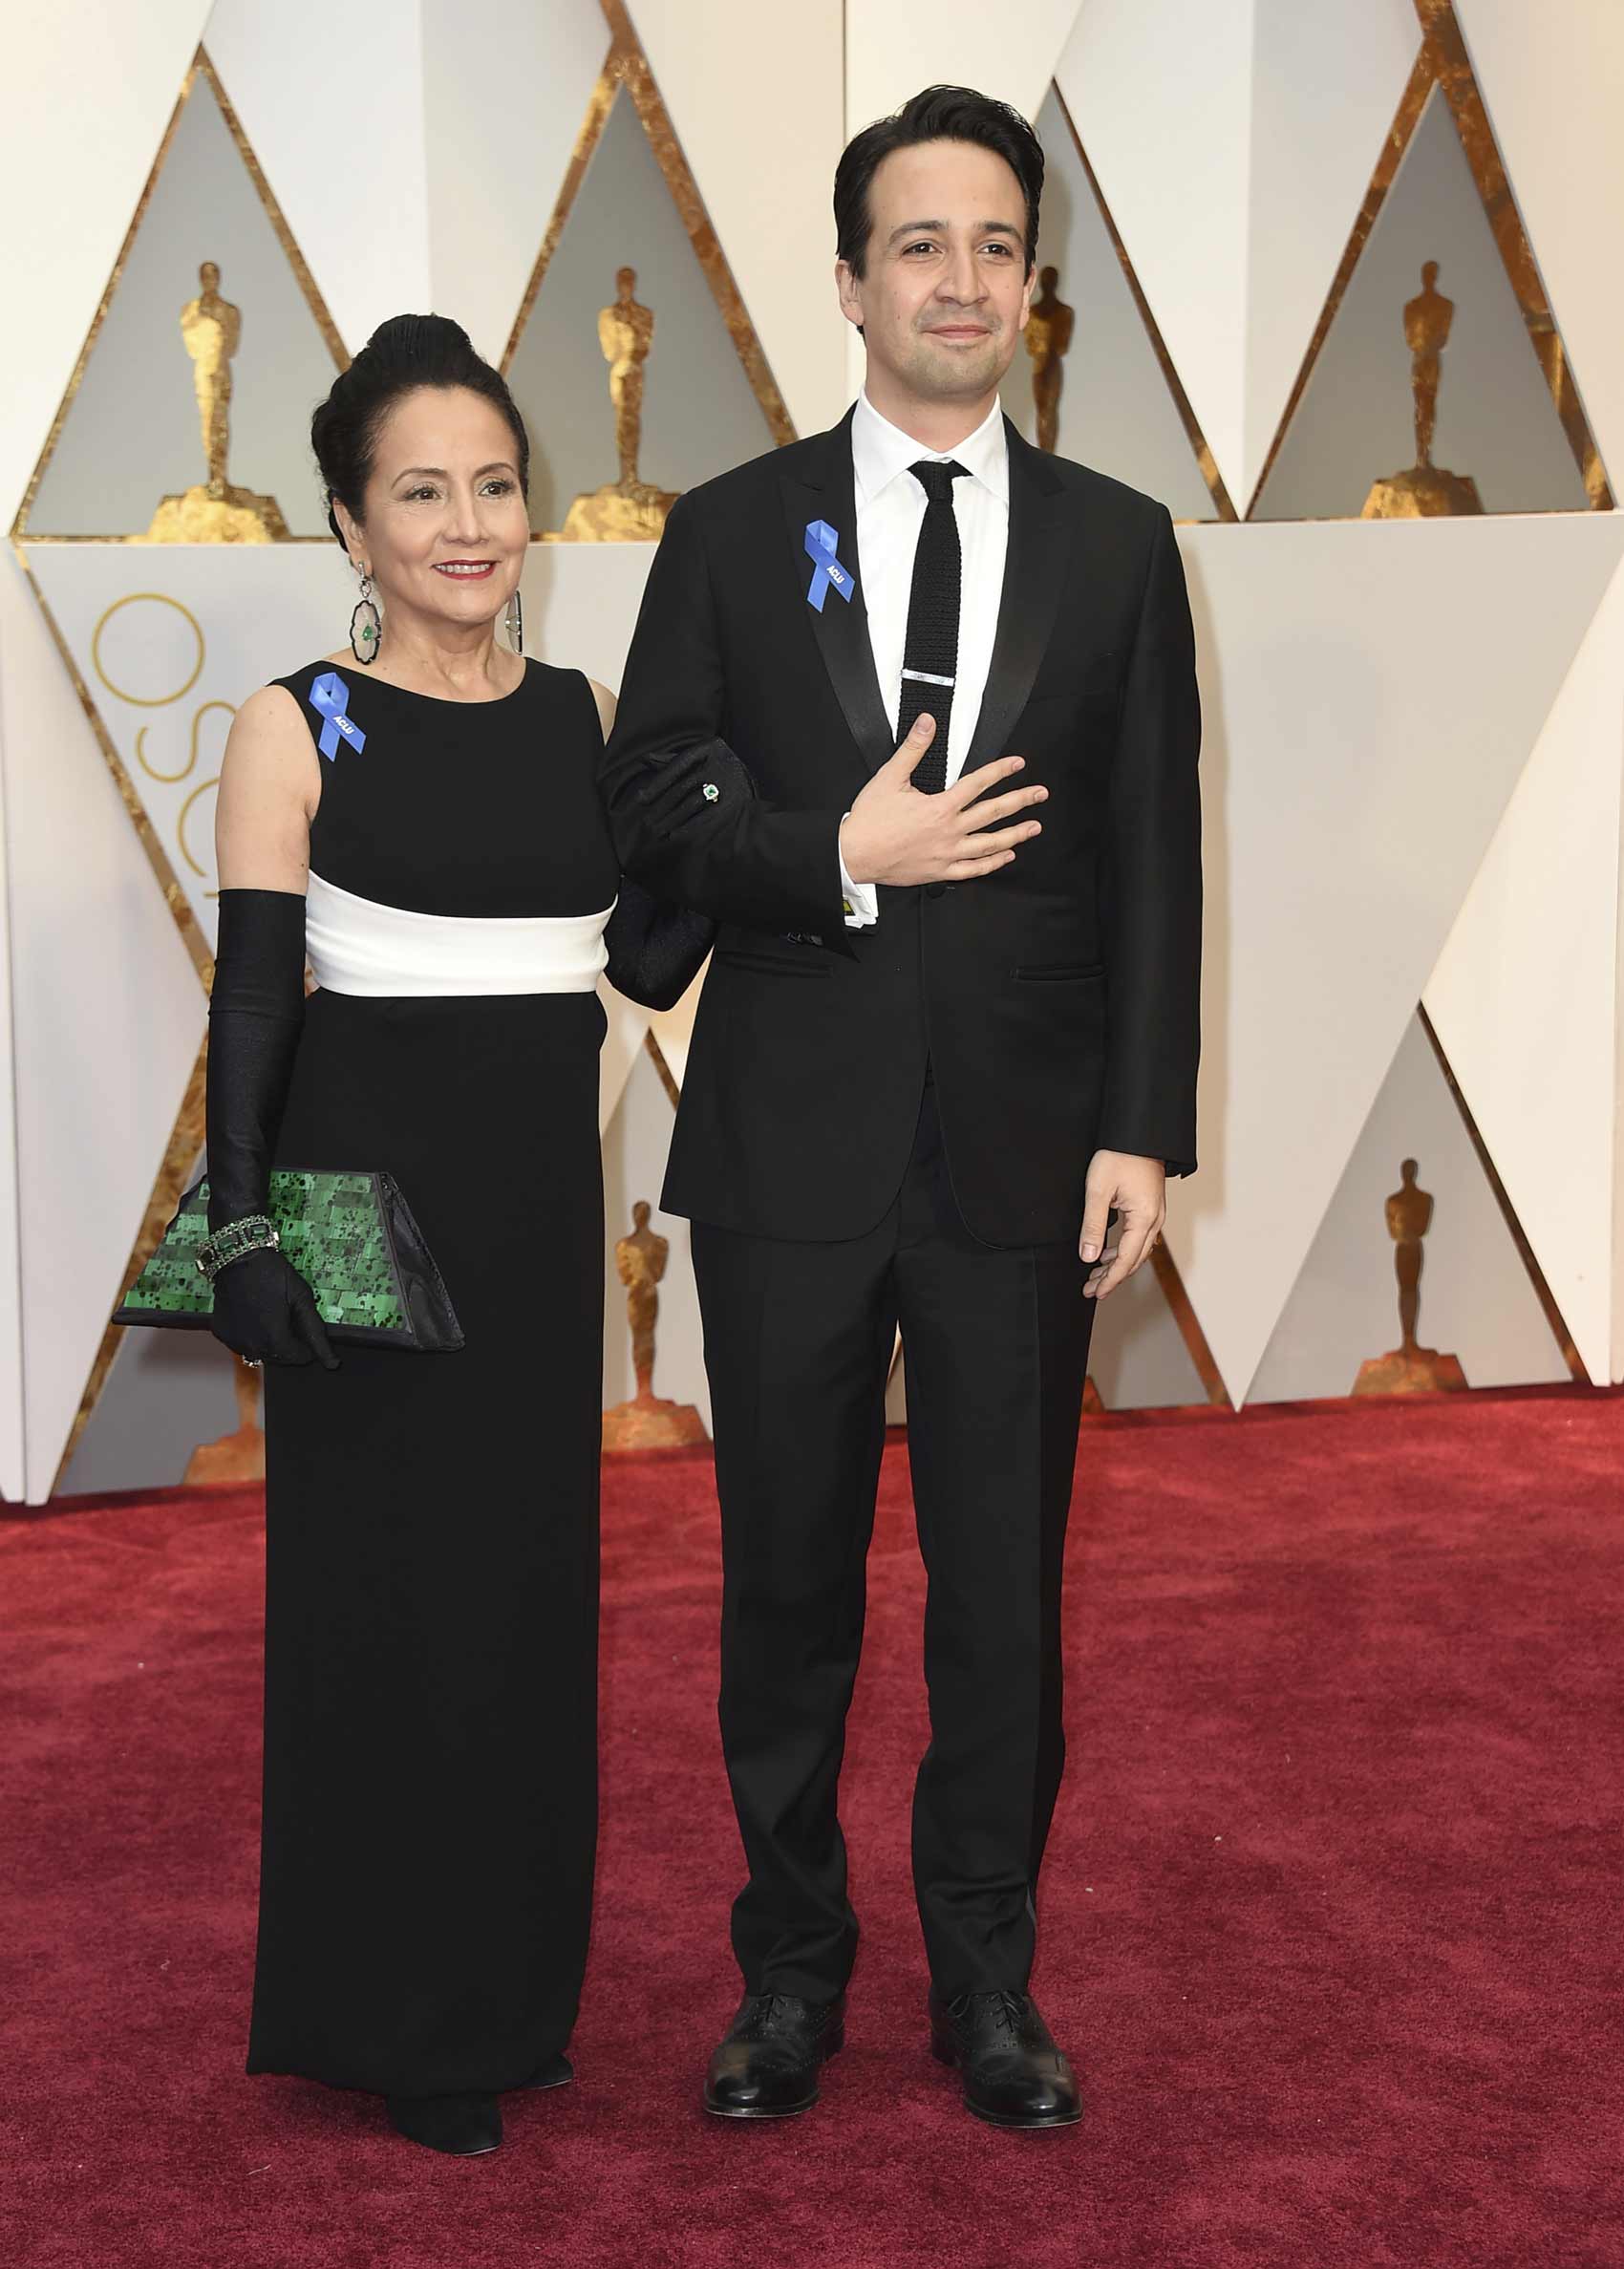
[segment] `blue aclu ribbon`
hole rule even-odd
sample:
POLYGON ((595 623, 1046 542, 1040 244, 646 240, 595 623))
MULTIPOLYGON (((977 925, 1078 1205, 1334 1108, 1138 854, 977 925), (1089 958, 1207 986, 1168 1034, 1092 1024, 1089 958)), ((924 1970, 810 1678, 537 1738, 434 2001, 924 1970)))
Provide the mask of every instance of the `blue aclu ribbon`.
POLYGON ((806 524, 804 548, 814 561, 814 572, 807 594, 808 601, 817 611, 823 611, 827 589, 831 584, 848 604, 851 598, 853 586, 851 574, 837 559, 838 535, 834 528, 821 519, 806 524))
POLYGON ((336 673, 331 671, 314 679, 308 697, 310 704, 325 720, 318 743, 320 754, 331 760, 336 759, 340 734, 358 754, 365 748, 366 734, 347 715, 351 688, 336 673))

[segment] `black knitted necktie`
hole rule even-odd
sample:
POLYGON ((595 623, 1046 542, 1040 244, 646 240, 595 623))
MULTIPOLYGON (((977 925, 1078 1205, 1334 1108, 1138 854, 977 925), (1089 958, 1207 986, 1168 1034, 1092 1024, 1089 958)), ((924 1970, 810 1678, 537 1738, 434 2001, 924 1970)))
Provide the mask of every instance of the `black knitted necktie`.
POLYGON ((961 589, 961 549, 952 499, 952 482, 968 471, 956 461, 923 460, 908 468, 928 498, 913 563, 897 726, 899 745, 923 713, 933 716, 937 732, 913 777, 913 785, 926 793, 945 789, 949 733, 956 672, 961 589))

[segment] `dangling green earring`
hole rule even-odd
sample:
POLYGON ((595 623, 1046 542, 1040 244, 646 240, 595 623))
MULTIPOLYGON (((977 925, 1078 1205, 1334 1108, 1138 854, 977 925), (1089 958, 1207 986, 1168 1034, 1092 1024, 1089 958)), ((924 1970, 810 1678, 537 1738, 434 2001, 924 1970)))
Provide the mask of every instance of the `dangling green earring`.
POLYGON ((363 571, 360 578, 359 598, 353 610, 350 629, 350 642, 357 662, 369 667, 374 661, 381 635, 381 617, 373 597, 373 580, 369 571, 363 571))

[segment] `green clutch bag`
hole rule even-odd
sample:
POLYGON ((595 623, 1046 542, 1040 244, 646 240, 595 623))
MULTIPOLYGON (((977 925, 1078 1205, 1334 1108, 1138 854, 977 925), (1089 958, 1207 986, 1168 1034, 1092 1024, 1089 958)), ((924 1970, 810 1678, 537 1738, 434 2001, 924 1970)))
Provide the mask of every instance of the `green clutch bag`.
MULTIPOLYGON (((311 1287, 319 1313, 332 1339, 430 1352, 459 1350, 465 1340, 449 1295, 410 1209, 391 1175, 382 1171, 280 1169, 271 1173, 268 1213, 277 1231, 281 1252, 311 1287)), ((118 1324, 207 1329, 212 1316, 213 1289, 198 1267, 197 1251, 208 1234, 206 1176, 186 1191, 161 1241, 115 1315, 118 1324)))

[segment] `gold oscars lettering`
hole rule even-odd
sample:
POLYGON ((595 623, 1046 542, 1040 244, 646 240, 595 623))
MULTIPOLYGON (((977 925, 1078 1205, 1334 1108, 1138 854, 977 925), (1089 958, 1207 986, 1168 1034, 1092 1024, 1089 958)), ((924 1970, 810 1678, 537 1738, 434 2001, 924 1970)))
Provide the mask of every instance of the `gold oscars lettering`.
POLYGON ((669 1258, 669 1241, 651 1230, 649 1202, 636 1200, 633 1209, 633 1231, 617 1241, 615 1248, 616 1270, 626 1290, 637 1390, 633 1398, 604 1412, 603 1442, 607 1451, 670 1446, 704 1442, 708 1438, 698 1410, 655 1397, 652 1387, 659 1285, 669 1258))
POLYGON ((1032 367, 1032 383, 1036 415, 1036 436, 1038 448, 1053 454, 1058 445, 1059 401, 1063 375, 1063 360, 1072 341, 1076 311, 1058 297, 1058 269, 1050 265, 1040 271, 1038 294, 1033 300, 1024 337, 1032 367))
POLYGON ((1429 259, 1422 268, 1422 291, 1406 303, 1403 312, 1404 336, 1411 352, 1416 460, 1414 467, 1374 482, 1360 517, 1378 519, 1462 516, 1482 513, 1484 508, 1474 480, 1433 465, 1432 449, 1443 353, 1455 314, 1455 304, 1437 289, 1439 264, 1429 259))
POLYGON ((1400 1164, 1401 1187, 1385 1201, 1386 1227, 1393 1241, 1401 1335, 1400 1347, 1362 1363, 1353 1390, 1354 1395, 1397 1394, 1464 1390, 1467 1383, 1458 1358, 1419 1344, 1420 1291, 1423 1261, 1423 1240, 1432 1223, 1433 1195, 1418 1187, 1418 1162, 1408 1158, 1400 1164))
POLYGON ((641 480, 638 473, 646 365, 652 346, 654 320, 652 311, 635 301, 636 271, 626 266, 616 272, 616 300, 598 313, 599 343, 607 362, 620 468, 619 481, 573 499, 562 533, 566 541, 657 541, 676 494, 658 490, 641 480))
MULTIPOLYGON (((168 593, 149 590, 127 593, 112 603, 96 623, 91 641, 91 660, 96 676, 116 699, 134 708, 166 709, 181 701, 194 688, 205 666, 205 640, 201 625, 188 608, 168 593), (103 647, 111 626, 127 607, 164 607, 180 617, 190 636, 192 654, 189 672, 183 660, 177 665, 185 674, 171 692, 140 694, 114 677, 103 647)), ((167 746, 156 752, 148 750, 149 724, 142 724, 134 735, 134 753, 140 774, 163 787, 186 786, 186 792, 173 811, 172 831, 164 846, 178 849, 186 868, 206 884, 213 871, 207 810, 203 802, 219 787, 219 772, 192 781, 198 767, 203 720, 215 712, 228 720, 235 713, 234 705, 213 696, 196 704, 184 728, 184 747, 175 745, 176 735, 167 736, 167 746), (207 865, 196 855, 200 846, 209 855, 207 865)), ((142 804, 154 818, 163 803, 154 807, 142 790, 142 804)), ((157 633, 149 627, 143 632, 149 647, 158 645, 157 633)), ((219 893, 208 888, 202 895, 212 899, 219 893)))
POLYGON ((192 365, 206 478, 205 483, 164 497, 149 527, 147 541, 157 543, 269 543, 288 540, 288 531, 274 498, 234 486, 228 479, 229 408, 232 393, 231 363, 241 341, 242 310, 221 295, 218 265, 204 261, 199 270, 200 291, 182 310, 180 320, 182 341, 192 365))

